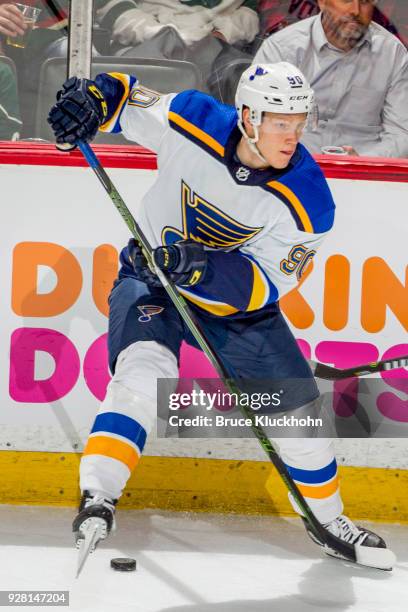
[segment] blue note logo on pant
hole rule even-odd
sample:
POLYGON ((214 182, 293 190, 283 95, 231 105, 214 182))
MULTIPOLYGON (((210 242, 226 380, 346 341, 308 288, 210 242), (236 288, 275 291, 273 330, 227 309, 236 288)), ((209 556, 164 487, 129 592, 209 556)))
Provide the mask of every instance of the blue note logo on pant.
POLYGON ((138 321, 143 323, 151 321, 152 317, 153 316, 161 313, 164 309, 164 307, 152 305, 140 305, 142 306, 138 306, 138 310, 143 314, 138 318, 138 321))

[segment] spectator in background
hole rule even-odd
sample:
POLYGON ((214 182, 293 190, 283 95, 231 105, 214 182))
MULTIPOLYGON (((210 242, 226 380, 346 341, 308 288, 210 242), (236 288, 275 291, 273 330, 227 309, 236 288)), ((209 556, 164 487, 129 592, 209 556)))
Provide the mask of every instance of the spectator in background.
POLYGON ((306 132, 302 141, 313 153, 320 153, 323 148, 329 146, 342 146, 350 155, 360 155, 390 157, 408 157, 408 53, 400 41, 376 23, 372 22, 375 0, 319 0, 320 14, 291 25, 266 39, 255 56, 254 63, 268 63, 287 61, 295 65, 305 74, 316 94, 320 117, 317 132, 306 132))
MULTIPOLYGON (((260 20, 260 34, 259 38, 263 39, 277 31, 299 20, 313 16, 319 12, 318 0, 259 0, 258 5, 258 12, 260 20)), ((376 0, 373 15, 373 20, 398 37, 405 46, 408 46, 408 4, 407 0, 376 0)))
MULTIPOLYGON (((187 48, 206 38, 210 45, 212 38, 224 41, 232 45, 252 42, 258 32, 259 21, 256 9, 256 0, 165 0, 94 0, 95 22, 107 32, 107 36, 113 44, 111 48, 130 47, 136 48, 143 43, 149 41, 166 29, 172 29, 187 48)), ((67 34, 67 18, 69 11, 69 0, 25 0, 42 9, 41 20, 38 24, 40 32, 36 32, 43 48, 50 43, 65 39, 67 34)), ((161 49, 162 54, 171 53, 168 45, 168 51, 161 49)), ((67 46, 64 42, 64 53, 67 46)))
POLYGON ((118 55, 125 55, 129 57, 142 57, 189 60, 200 68, 205 80, 210 76, 216 59, 223 65, 244 56, 249 62, 252 56, 245 49, 255 38, 259 29, 259 21, 256 9, 256 0, 168 0, 164 2, 160 0, 112 0, 99 7, 96 13, 98 24, 112 32, 112 36, 118 55))
MULTIPOLYGON (((22 127, 22 123, 20 119, 16 77, 14 72, 10 65, 2 60, 3 50, 4 52, 2 41, 0 41, 0 140, 17 140, 22 127)), ((26 28, 21 14, 17 7, 12 4, 2 4, 0 7, 0 35, 13 38, 18 35, 23 35, 26 28)))
MULTIPOLYGON (((204 76, 210 74, 215 58, 222 54, 225 63, 230 60, 243 56, 250 61, 253 56, 245 53, 245 47, 253 41, 259 29, 259 21, 256 9, 256 0, 94 0, 95 24, 100 28, 94 32, 94 44, 97 52, 103 55, 113 55, 144 58, 182 59, 191 61, 199 66, 204 76)), ((69 5, 69 0, 27 0, 42 9, 40 27, 33 33, 31 45, 26 54, 40 64, 48 57, 65 57, 67 53, 67 32, 66 28, 69 5)), ((33 79, 33 71, 30 65, 28 78, 33 79)))
POLYGON ((211 35, 222 39, 232 45, 244 42, 251 42, 258 32, 259 24, 256 8, 256 0, 168 0, 164 2, 160 0, 111 0, 97 10, 97 17, 102 26, 108 26, 112 33, 112 38, 116 41, 125 46, 129 45, 134 46, 152 38, 164 28, 169 26, 176 30, 187 47, 211 35))

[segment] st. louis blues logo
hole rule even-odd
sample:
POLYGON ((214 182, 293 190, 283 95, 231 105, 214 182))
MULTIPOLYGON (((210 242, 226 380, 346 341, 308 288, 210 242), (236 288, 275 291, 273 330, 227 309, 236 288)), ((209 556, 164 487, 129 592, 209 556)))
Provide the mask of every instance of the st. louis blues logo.
POLYGON ((213 248, 219 248, 236 247, 243 244, 258 234, 264 228, 245 226, 226 214, 192 190, 183 180, 181 186, 181 198, 183 226, 181 231, 173 227, 165 227, 162 232, 162 244, 169 245, 179 240, 191 239, 213 248))
POLYGON ((138 318, 138 321, 143 323, 151 321, 152 317, 153 316, 161 313, 164 309, 163 307, 152 305, 140 305, 142 306, 138 306, 138 310, 143 314, 138 318))
POLYGON ((257 76, 262 76, 267 74, 269 73, 260 66, 258 66, 257 65, 256 70, 249 78, 249 80, 253 81, 257 76))

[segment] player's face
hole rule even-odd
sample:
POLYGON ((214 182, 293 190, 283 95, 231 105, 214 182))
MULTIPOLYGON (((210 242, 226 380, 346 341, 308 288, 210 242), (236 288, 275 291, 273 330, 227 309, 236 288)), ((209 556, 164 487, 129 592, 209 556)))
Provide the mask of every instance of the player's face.
POLYGON ((291 114, 280 114, 266 112, 263 116, 263 120, 259 130, 259 139, 257 143, 257 147, 262 155, 273 168, 279 169, 283 169, 287 167, 295 151, 304 129, 306 125, 307 113, 291 114))
POLYGON ((319 5, 322 11, 322 23, 326 33, 327 37, 341 48, 346 47, 352 48, 364 35, 372 20, 376 0, 319 0, 319 5))

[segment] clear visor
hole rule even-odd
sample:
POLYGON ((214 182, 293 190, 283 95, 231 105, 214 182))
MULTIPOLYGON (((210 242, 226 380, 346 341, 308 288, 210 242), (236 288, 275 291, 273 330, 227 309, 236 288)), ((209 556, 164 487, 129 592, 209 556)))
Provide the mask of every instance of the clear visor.
POLYGON ((318 109, 317 105, 313 105, 312 109, 307 113, 302 113, 292 116, 289 114, 274 116, 274 113, 264 113, 262 121, 262 129, 264 133, 275 134, 275 135, 294 134, 301 136, 304 131, 316 131, 318 126, 318 109))

